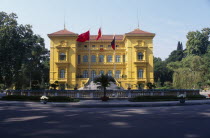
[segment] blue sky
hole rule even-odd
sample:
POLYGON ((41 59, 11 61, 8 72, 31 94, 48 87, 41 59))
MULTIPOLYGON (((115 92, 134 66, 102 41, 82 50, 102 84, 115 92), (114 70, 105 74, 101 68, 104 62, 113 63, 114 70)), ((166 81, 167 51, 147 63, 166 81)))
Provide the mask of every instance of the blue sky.
POLYGON ((140 29, 157 34, 154 40, 154 57, 160 57, 163 59, 167 58, 171 51, 175 50, 177 46, 177 41, 182 41, 184 48, 187 40, 186 37, 187 32, 191 31, 200 30, 205 27, 210 27, 210 0, 32 0, 0 0, 0 10, 8 13, 15 12, 18 16, 18 22, 21 24, 31 24, 33 27, 34 33, 41 35, 45 40, 46 47, 49 48, 49 39, 46 34, 55 32, 64 28, 63 26, 64 22, 64 14, 66 21, 66 28, 71 31, 77 33, 81 33, 91 28, 91 34, 97 34, 98 28, 102 25, 103 34, 123 34, 131 31, 137 28, 137 11, 139 16, 140 29))

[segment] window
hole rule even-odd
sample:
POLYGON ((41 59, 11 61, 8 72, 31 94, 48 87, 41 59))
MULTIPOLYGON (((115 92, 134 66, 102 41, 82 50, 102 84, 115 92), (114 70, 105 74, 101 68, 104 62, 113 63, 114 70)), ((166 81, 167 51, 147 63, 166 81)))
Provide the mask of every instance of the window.
POLYGON ((102 69, 99 73, 99 75, 105 74, 104 73, 104 71, 102 69))
POLYGON ((97 56, 93 55, 91 57, 91 62, 96 62, 96 57, 97 56))
POLYGON ((143 55, 140 51, 138 54, 138 60, 143 60, 143 55))
POLYGON ((100 55, 99 58, 99 62, 104 62, 104 55, 100 55))
POLYGON ((65 53, 60 53, 59 58, 59 60, 66 60, 66 56, 65 53))
POLYGON ((115 74, 115 78, 120 78, 120 74, 121 74, 120 70, 117 70, 115 74))
POLYGON ((60 71, 60 78, 65 78, 65 71, 66 70, 62 69, 60 71))
POLYGON ((96 75, 96 71, 94 70, 92 70, 91 73, 91 80, 93 80, 94 79, 96 75))
POLYGON ((112 55, 108 55, 107 58, 107 62, 112 62, 112 55))
POLYGON ((97 46, 93 45, 91 46, 94 48, 97 46))
POLYGON ((88 57, 89 56, 85 55, 83 57, 83 62, 88 62, 88 57))
POLYGON ((108 45, 108 48, 111 48, 111 45, 108 45))
POLYGON ((85 70, 83 72, 83 78, 88 78, 88 72, 89 71, 85 70))
POLYGON ((144 70, 140 69, 138 71, 138 78, 143 78, 143 71, 144 70))
POLYGON ((116 47, 119 47, 119 45, 116 45, 116 47))
POLYGON ((79 54, 78 56, 78 64, 80 64, 81 60, 81 58, 79 54))
POLYGON ((104 45, 100 45, 101 49, 103 46, 104 45))
POLYGON ((87 45, 84 45, 85 48, 87 48, 87 45))
POLYGON ((115 62, 120 62, 120 55, 116 55, 116 58, 115 62))
POLYGON ((112 76, 112 71, 110 69, 108 72, 108 76, 112 76))

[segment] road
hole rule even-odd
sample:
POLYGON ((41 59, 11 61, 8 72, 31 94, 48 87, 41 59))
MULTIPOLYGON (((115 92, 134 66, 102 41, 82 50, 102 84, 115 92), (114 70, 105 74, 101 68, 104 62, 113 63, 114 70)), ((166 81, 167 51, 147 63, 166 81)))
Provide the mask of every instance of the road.
POLYGON ((157 107, 113 108, 72 108, 52 107, 37 103, 35 104, 29 104, 22 107, 18 106, 7 106, 2 104, 0 107, 0 138, 8 138, 12 137, 15 138, 24 137, 31 138, 29 137, 46 138, 50 137, 55 138, 66 138, 64 137, 73 138, 195 138, 199 137, 204 138, 210 138, 210 105, 179 106, 161 107, 157 107))

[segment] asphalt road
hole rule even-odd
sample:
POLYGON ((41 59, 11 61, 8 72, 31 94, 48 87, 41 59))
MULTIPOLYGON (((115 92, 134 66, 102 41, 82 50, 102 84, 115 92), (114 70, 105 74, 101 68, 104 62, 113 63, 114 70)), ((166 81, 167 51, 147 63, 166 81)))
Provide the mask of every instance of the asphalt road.
POLYGON ((64 137, 73 138, 195 138, 199 137, 204 138, 210 138, 210 105, 179 106, 162 107, 116 108, 65 108, 57 107, 53 108, 47 105, 38 104, 34 105, 28 104, 23 107, 17 106, 4 106, 3 103, 0 107, 0 138, 15 138, 24 137, 31 138, 29 137, 46 138, 50 137, 57 138, 66 138, 64 137))

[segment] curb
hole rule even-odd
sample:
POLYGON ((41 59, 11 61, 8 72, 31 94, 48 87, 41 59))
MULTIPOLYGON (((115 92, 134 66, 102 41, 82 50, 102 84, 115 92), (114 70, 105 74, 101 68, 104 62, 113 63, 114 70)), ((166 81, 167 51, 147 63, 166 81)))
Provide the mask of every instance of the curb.
POLYGON ((186 103, 182 104, 178 102, 176 103, 162 103, 142 104, 143 103, 137 104, 92 104, 82 105, 78 105, 62 104, 53 103, 49 106, 56 107, 65 107, 80 108, 104 108, 125 107, 154 107, 169 106, 183 106, 198 105, 210 104, 210 102, 204 102, 190 103, 186 103))
POLYGON ((79 104, 61 103, 53 103, 43 104, 39 102, 21 102, 17 101, 7 102, 0 102, 0 106, 20 106, 27 107, 27 105, 47 106, 56 107, 63 107, 80 108, 107 108, 124 107, 153 107, 170 106, 182 106, 199 105, 210 104, 210 99, 209 101, 205 101, 189 102, 186 101, 186 103, 182 104, 177 101, 176 103, 157 103, 132 103, 132 102, 128 104, 129 103, 123 104, 112 104, 108 103, 100 104, 79 104))

